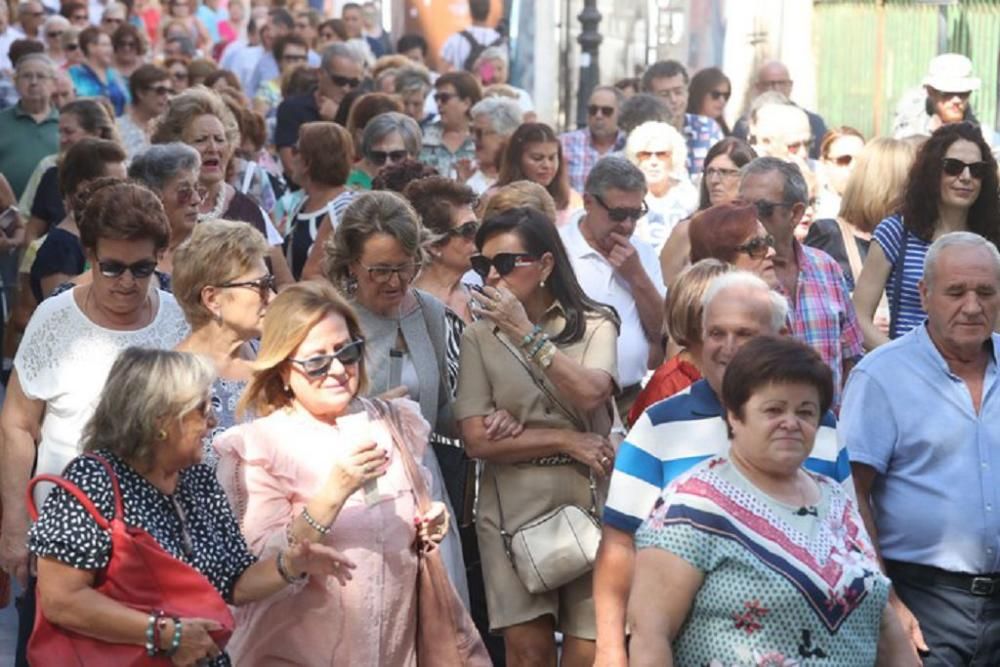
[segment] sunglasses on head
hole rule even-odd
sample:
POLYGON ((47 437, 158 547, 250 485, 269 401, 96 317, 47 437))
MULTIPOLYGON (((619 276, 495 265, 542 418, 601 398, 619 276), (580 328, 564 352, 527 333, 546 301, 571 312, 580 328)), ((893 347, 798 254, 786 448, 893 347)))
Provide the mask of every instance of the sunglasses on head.
POLYGON ((328 75, 333 83, 339 87, 353 88, 357 88, 361 83, 360 79, 352 77, 347 77, 330 73, 328 75))
POLYGON ((490 258, 481 254, 473 255, 470 259, 472 269, 486 281, 492 267, 496 269, 497 274, 502 277, 511 273, 515 268, 527 266, 537 261, 536 257, 528 253, 499 253, 490 258))
POLYGON ((139 280, 148 278, 153 274, 157 265, 156 260, 148 259, 129 264, 115 260, 98 260, 98 265, 101 275, 107 278, 115 279, 120 277, 124 274, 126 270, 130 272, 135 280, 139 280))
POLYGON ((769 234, 765 236, 756 237, 744 244, 736 246, 735 250, 746 254, 754 259, 762 259, 766 257, 770 248, 775 248, 775 241, 772 235, 769 234))
POLYGON ((362 358, 364 350, 364 339, 359 339, 352 341, 333 353, 326 355, 317 355, 304 360, 294 359, 288 359, 301 367, 304 374, 310 378, 317 378, 324 377, 328 374, 334 360, 338 361, 343 367, 352 366, 359 363, 362 358))
POLYGON ((471 220, 452 228, 447 233, 448 237, 461 237, 467 240, 474 240, 480 226, 478 221, 474 220, 471 220))
POLYGON ((712 90, 709 94, 713 100, 717 101, 721 99, 729 100, 731 96, 731 91, 712 90))
POLYGON ((229 282, 218 285, 221 288, 234 288, 245 287, 257 290, 262 299, 267 299, 271 293, 276 293, 277 289, 276 279, 272 274, 268 274, 259 278, 246 281, 229 282))
POLYGON ((399 162, 407 158, 409 154, 408 151, 404 150, 382 151, 373 150, 369 152, 369 159, 374 165, 379 166, 385 165, 387 161, 391 163, 399 162))
POLYGON ((959 176, 968 168, 971 177, 977 180, 982 180, 987 173, 988 163, 983 161, 968 163, 958 159, 952 158, 945 158, 941 161, 944 173, 950 176, 959 176))
POLYGON ((615 111, 614 107, 610 106, 596 105, 592 104, 588 106, 588 114, 591 116, 601 115, 605 117, 610 117, 614 115, 615 111))
POLYGON ((782 202, 773 202, 765 200, 757 200, 754 204, 756 208, 759 218, 763 219, 771 217, 777 208, 790 208, 795 204, 782 202))
POLYGON ((639 208, 622 207, 609 207, 599 195, 594 194, 593 197, 607 212, 610 219, 615 222, 623 222, 630 219, 636 221, 644 216, 648 211, 648 207, 644 201, 639 208))

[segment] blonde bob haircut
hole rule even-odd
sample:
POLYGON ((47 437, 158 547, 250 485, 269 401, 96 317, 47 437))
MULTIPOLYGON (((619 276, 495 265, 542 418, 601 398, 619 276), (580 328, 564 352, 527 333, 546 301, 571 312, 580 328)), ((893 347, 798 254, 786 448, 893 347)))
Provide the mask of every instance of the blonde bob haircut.
POLYGON ((847 181, 838 216, 861 231, 870 232, 884 219, 896 211, 901 205, 909 173, 916 157, 917 147, 913 142, 884 137, 872 139, 861 152, 847 181))
POLYGON ((638 126, 629 134, 625 147, 626 158, 633 164, 639 166, 638 154, 645 151, 655 152, 667 148, 671 154, 671 163, 670 176, 675 179, 688 179, 686 165, 687 145, 683 136, 670 124, 657 121, 648 121, 638 126))
POLYGON ((557 213, 555 201, 546 188, 534 182, 525 180, 519 180, 499 188, 487 199, 478 212, 480 219, 484 221, 506 211, 516 208, 527 207, 535 209, 541 212, 551 221, 555 224, 557 213))
POLYGON ((186 129, 197 117, 205 115, 215 116, 223 124, 230 152, 240 144, 240 132, 237 120, 222 98, 217 92, 202 85, 197 85, 182 92, 170 99, 167 109, 156 121, 151 138, 151 144, 167 143, 177 141, 184 142, 183 136, 186 129))
POLYGON ((708 287, 715 278, 734 270, 732 264, 708 257, 688 267, 675 278, 668 291, 665 303, 665 330, 670 339, 683 348, 687 348, 702 341, 703 297, 708 287))
POLYGON ((84 429, 82 439, 83 451, 108 450, 141 471, 149 468, 154 462, 158 448, 164 444, 161 431, 167 429, 171 420, 180 420, 201 402, 210 398, 210 391, 217 374, 207 358, 185 352, 129 347, 120 353, 112 367, 94 413, 84 429))
POLYGON ((234 281, 251 270, 267 256, 270 248, 262 234, 247 223, 218 219, 197 224, 190 235, 175 251, 173 262, 174 268, 171 278, 172 291, 188 322, 193 329, 197 329, 209 323, 213 316, 202 300, 202 293, 205 287, 217 286, 234 281))
MULTIPOLYGON (((261 345, 255 362, 253 376, 239 402, 237 410, 239 414, 252 413, 260 418, 291 405, 293 397, 285 388, 285 374, 290 364, 289 360, 314 326, 329 315, 338 315, 344 318, 352 341, 364 338, 355 311, 332 285, 324 281, 306 281, 287 287, 271 301, 264 319, 261 345)), ((358 365, 358 395, 365 394, 368 384, 365 360, 363 356, 358 365)))

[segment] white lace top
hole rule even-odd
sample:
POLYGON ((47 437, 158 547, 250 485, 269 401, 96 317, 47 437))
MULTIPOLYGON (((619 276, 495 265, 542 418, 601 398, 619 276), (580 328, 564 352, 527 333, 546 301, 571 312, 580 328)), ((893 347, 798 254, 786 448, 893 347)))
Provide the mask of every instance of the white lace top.
MULTIPOLYGON (((60 474, 67 464, 80 453, 80 439, 84 426, 96 408, 100 394, 112 365, 120 352, 130 346, 164 349, 172 349, 187 335, 188 326, 173 296, 158 289, 159 308, 153 321, 142 329, 127 331, 110 330, 96 325, 82 312, 74 297, 74 289, 45 300, 40 304, 29 322, 14 361, 20 384, 27 398, 45 401, 45 412, 41 426, 36 473, 60 474)), ((45 494, 35 490, 35 502, 41 507, 48 489, 45 494)))

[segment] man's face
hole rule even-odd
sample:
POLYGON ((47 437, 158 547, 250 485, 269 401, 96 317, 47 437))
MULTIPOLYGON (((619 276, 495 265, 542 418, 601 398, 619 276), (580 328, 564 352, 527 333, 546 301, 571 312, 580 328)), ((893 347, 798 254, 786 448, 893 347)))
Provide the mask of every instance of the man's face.
POLYGON ((126 17, 123 9, 116 7, 111 7, 106 10, 103 15, 101 21, 101 28, 106 34, 111 35, 118 28, 125 23, 126 17))
POLYGON ((308 59, 308 52, 307 48, 297 44, 287 44, 284 50, 279 66, 282 73, 289 71, 297 66, 306 64, 308 59))
POLYGON ((779 171, 747 174, 740 183, 739 198, 758 206, 758 217, 768 231, 776 239, 776 247, 780 249, 791 242, 792 233, 802 215, 804 207, 801 203, 793 205, 784 202, 784 181, 779 171))
POLYGON ((342 15, 342 19, 349 38, 356 38, 361 37, 363 26, 363 18, 361 12, 355 8, 346 8, 342 15))
POLYGON ((414 47, 410 49, 401 53, 403 55, 411 61, 425 66, 425 60, 423 52, 420 47, 414 47))
POLYGON ((936 259, 929 283, 923 280, 919 284, 922 304, 928 315, 928 328, 935 343, 950 352, 959 353, 979 350, 995 329, 1000 308, 1000 274, 990 252, 981 247, 965 246, 953 246, 941 250, 936 259))
POLYGON ((303 16, 298 16, 295 21, 295 34, 303 38, 310 46, 314 45, 318 34, 317 30, 309 21, 307 17, 303 16))
POLYGON ((951 92, 939 91, 927 85, 926 89, 934 111, 944 124, 961 122, 964 118, 969 104, 970 92, 951 92))
POLYGON ((613 218, 621 216, 622 209, 629 209, 635 214, 643 208, 644 193, 640 191, 627 191, 609 187, 603 196, 584 194, 584 204, 586 211, 583 221, 588 237, 605 253, 610 252, 617 243, 611 234, 617 234, 627 239, 633 235, 639 215, 629 216, 619 220, 613 218))
POLYGON ((619 109, 616 96, 608 90, 598 90, 591 95, 588 105, 588 117, 587 124, 592 136, 603 138, 614 136, 618 133, 618 117, 619 109))
POLYGON ((762 335, 780 333, 772 330, 770 299, 763 290, 734 286, 719 292, 707 306, 703 321, 701 365, 702 374, 716 393, 721 391, 723 377, 728 364, 743 345, 753 338, 762 335))
POLYGON ((280 38, 288 35, 293 31, 289 27, 279 22, 272 22, 270 25, 271 40, 275 41, 280 38))
POLYGON ((755 88, 758 94, 774 90, 781 93, 787 97, 790 97, 793 85, 788 69, 778 63, 771 63, 760 70, 755 84, 755 88))
POLYGON ((70 21, 73 26, 82 30, 90 25, 88 10, 85 8, 78 8, 71 13, 70 21))
POLYGON ((19 15, 20 22, 27 35, 35 36, 44 20, 44 10, 41 4, 36 2, 32 2, 27 4, 24 10, 19 15))
POLYGON ((60 109, 67 103, 76 98, 75 90, 72 81, 67 74, 61 73, 56 76, 53 86, 53 92, 50 99, 51 103, 56 109, 60 109))
POLYGON ((758 110, 755 124, 753 130, 754 146, 759 155, 774 157, 784 160, 789 160, 795 157, 807 158, 812 140, 808 116, 798 107, 785 104, 768 104, 758 110))
POLYGON ((329 67, 322 71, 319 81, 320 93, 325 97, 339 104, 346 94, 360 85, 363 74, 361 64, 348 58, 336 57, 331 60, 329 67))
POLYGON ((687 107, 689 93, 688 86, 682 73, 674 76, 657 78, 651 81, 649 92, 663 98, 666 103, 672 119, 672 124, 677 125, 682 119, 687 107))
POLYGON ((53 73, 47 65, 41 62, 30 62, 22 65, 17 71, 15 78, 15 83, 17 91, 22 100, 34 103, 48 103, 51 99, 53 84, 53 73))

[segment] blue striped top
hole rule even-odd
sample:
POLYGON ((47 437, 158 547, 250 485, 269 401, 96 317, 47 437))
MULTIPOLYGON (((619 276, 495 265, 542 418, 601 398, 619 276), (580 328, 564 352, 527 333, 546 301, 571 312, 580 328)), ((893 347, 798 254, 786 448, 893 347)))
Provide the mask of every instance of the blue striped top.
POLYGON ((896 316, 896 325, 890 333, 890 338, 894 339, 920 325, 926 317, 926 313, 922 307, 917 285, 923 274, 924 259, 930 245, 904 228, 902 215, 896 214, 883 220, 876 228, 873 235, 887 259, 893 268, 886 283, 886 293, 891 311, 896 303, 895 291, 897 264, 902 243, 903 234, 907 234, 906 254, 904 261, 900 296, 898 300, 899 312, 896 316))

